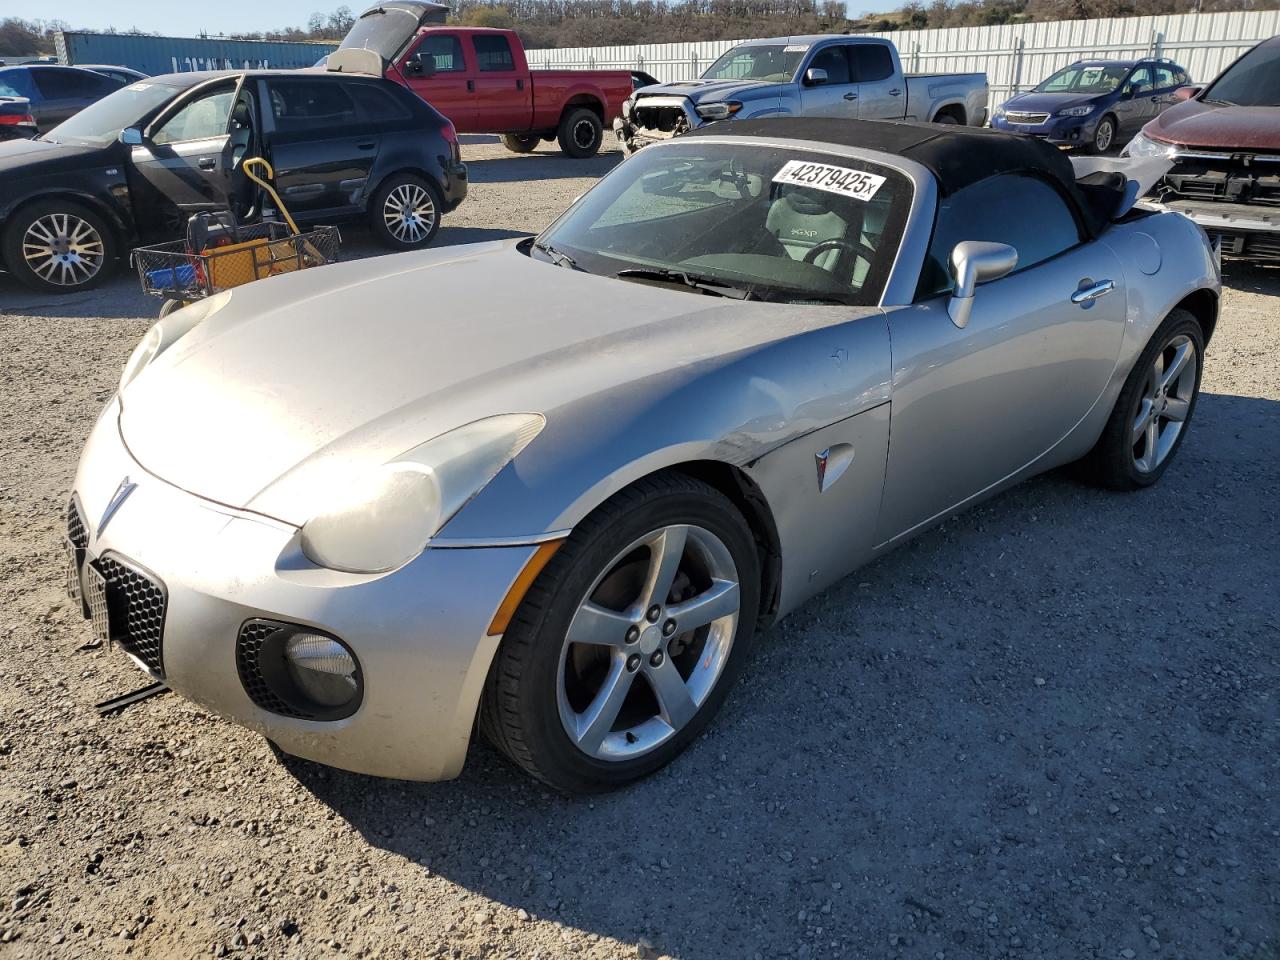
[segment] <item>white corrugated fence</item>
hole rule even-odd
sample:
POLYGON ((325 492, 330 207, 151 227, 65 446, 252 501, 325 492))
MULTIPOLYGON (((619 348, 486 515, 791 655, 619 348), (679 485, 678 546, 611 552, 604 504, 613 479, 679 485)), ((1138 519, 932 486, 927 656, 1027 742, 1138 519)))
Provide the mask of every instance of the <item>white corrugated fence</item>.
MULTIPOLYGON (((1168 57, 1186 68, 1196 82, 1206 82, 1257 41, 1280 33, 1280 10, 1023 23, 1011 25, 900 31, 877 35, 891 39, 898 47, 908 72, 987 72, 991 85, 993 103, 1038 83, 1056 69, 1077 58, 1099 56, 1122 58, 1145 56, 1168 57)), ((532 67, 568 69, 618 68, 643 70, 664 81, 696 78, 710 63, 741 40, 530 50, 527 55, 532 67)))

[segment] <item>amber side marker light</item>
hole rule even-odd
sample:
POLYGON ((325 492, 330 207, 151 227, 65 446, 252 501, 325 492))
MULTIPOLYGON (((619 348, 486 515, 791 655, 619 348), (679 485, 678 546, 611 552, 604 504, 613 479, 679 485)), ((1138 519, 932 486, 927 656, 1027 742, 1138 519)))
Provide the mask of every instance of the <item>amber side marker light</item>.
POLYGON ((497 611, 487 631, 487 635, 494 636, 504 633, 528 589, 564 541, 556 540, 540 545, 517 577, 497 611))

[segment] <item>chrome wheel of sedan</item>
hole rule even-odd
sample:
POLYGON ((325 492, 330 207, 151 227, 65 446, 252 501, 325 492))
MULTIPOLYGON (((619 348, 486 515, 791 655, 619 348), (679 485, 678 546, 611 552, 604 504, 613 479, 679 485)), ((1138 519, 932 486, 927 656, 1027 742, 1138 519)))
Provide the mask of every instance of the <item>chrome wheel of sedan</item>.
POLYGON ((106 255, 106 246, 101 234, 95 225, 73 213, 50 213, 39 217, 28 225, 22 237, 22 255, 28 269, 41 281, 59 287, 79 287, 91 281, 103 267, 106 255))
POLYGON ((574 615, 561 650, 557 698, 561 721, 567 734, 581 751, 602 760, 625 760, 644 754, 668 740, 691 720, 716 685, 730 654, 740 612, 738 573, 729 549, 715 534, 699 526, 679 524, 656 529, 623 549, 591 586, 574 615))
POLYGON ((406 182, 394 188, 384 200, 382 214, 388 233, 398 241, 406 245, 416 245, 428 239, 435 228, 437 213, 435 203, 426 188, 418 183, 406 182))
POLYGON ((1198 384, 1198 358, 1195 344, 1188 335, 1178 335, 1171 340, 1155 356, 1149 370, 1131 434, 1135 467, 1142 473, 1150 473, 1161 465, 1175 445, 1188 418, 1198 384))

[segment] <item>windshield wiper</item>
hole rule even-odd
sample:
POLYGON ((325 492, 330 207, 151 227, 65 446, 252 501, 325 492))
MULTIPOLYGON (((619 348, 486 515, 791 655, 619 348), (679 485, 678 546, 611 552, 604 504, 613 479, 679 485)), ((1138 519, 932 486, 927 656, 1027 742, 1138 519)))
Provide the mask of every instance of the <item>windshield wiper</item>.
POLYGON ((715 278, 667 268, 632 268, 620 271, 614 275, 623 280, 653 281, 677 283, 712 295, 742 300, 758 299, 754 289, 749 287, 737 287, 715 278))
POLYGON ((572 257, 556 249, 547 243, 539 241, 534 243, 534 248, 545 254, 551 261, 555 265, 585 272, 572 257))

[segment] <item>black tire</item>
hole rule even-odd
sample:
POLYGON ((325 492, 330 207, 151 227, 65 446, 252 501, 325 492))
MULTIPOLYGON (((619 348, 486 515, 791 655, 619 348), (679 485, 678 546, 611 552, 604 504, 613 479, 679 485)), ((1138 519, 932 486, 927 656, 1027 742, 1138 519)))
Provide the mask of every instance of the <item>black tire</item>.
POLYGON ((90 207, 69 200, 53 199, 29 204, 10 217, 0 244, 5 264, 15 279, 31 289, 47 293, 72 293, 96 288, 116 268, 118 252, 116 236, 104 219, 90 207), (54 251, 48 259, 29 260, 24 254, 24 240, 30 230, 50 231, 54 231, 49 249, 54 251), (57 228, 56 224, 66 224, 66 229, 57 228), (48 276, 42 276, 48 265, 48 276))
POLYGON ((1096 155, 1104 154, 1113 147, 1118 130, 1117 121, 1113 115, 1107 113, 1098 123, 1092 140, 1089 145, 1089 152, 1096 155))
POLYGON ((959 125, 961 120, 949 111, 944 111, 935 116, 934 122, 938 124, 949 125, 959 125))
POLYGON ((597 154, 603 142, 603 125, 601 119, 592 109, 582 107, 568 109, 562 117, 558 129, 557 138, 562 151, 569 156, 579 159, 589 158, 597 154))
POLYGON ((1194 415, 1203 370, 1204 340, 1202 328, 1193 315, 1183 309, 1175 309, 1166 317, 1141 354, 1127 378, 1101 436, 1093 449, 1081 463, 1087 478, 1106 488, 1122 491, 1131 491, 1145 488, 1157 483, 1176 455, 1194 415), (1158 354, 1165 358, 1183 338, 1193 346, 1194 382, 1186 402, 1185 417, 1167 450, 1151 470, 1140 467, 1136 448, 1147 449, 1147 439, 1133 440, 1153 379, 1153 368, 1158 354))
POLYGON ((543 139, 537 135, 523 134, 502 134, 500 138, 504 147, 511 152, 519 154, 526 154, 532 152, 543 139))
MULTIPOLYGON (((416 175, 405 172, 390 175, 377 190, 368 208, 369 224, 376 240, 390 249, 404 251, 424 248, 430 244, 438 231, 443 210, 443 200, 439 188, 432 182, 416 175), (431 217, 423 232, 420 225, 408 220, 400 224, 401 236, 394 232, 395 220, 388 220, 393 204, 404 210, 406 205, 416 203, 424 196, 430 205, 431 217)), ((425 204, 414 207, 419 221, 425 222, 425 204)))
MULTIPOLYGON (((759 614, 760 562, 751 530, 733 504, 713 487, 682 474, 670 473, 648 477, 614 496, 581 522, 529 589, 504 636, 488 677, 478 720, 485 737, 527 773, 554 788, 569 794, 593 793, 617 788, 652 773, 674 759, 705 728, 731 689, 748 658, 759 614), (603 760, 579 750, 562 724, 558 703, 562 646, 578 607, 621 550, 650 532, 671 524, 693 524, 717 536, 733 558, 739 582, 739 614, 729 650, 718 678, 685 725, 649 751, 628 759, 603 760)), ((672 660, 679 654, 664 646, 672 660)))

